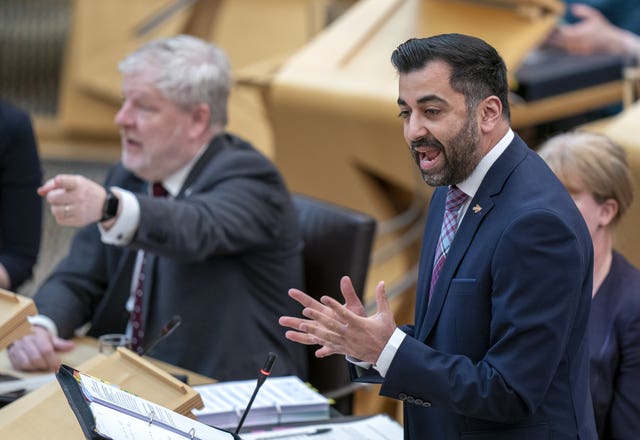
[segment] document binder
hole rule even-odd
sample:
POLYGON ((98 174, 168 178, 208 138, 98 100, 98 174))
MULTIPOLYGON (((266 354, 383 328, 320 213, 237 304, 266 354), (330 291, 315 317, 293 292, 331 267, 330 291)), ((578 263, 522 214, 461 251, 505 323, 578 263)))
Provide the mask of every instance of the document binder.
POLYGON ((83 396, 80 388, 73 376, 72 369, 66 365, 62 365, 56 375, 56 377, 68 401, 70 406, 77 418, 84 434, 87 439, 110 439, 103 436, 96 431, 96 426, 93 414, 83 396))
POLYGON ((232 433, 206 425, 148 401, 101 380, 84 374, 73 368, 63 364, 55 375, 82 429, 85 438, 91 440, 113 439, 102 431, 108 431, 112 435, 117 432, 117 439, 140 438, 153 438, 162 433, 162 438, 183 438, 197 440, 240 440, 240 438, 232 433))

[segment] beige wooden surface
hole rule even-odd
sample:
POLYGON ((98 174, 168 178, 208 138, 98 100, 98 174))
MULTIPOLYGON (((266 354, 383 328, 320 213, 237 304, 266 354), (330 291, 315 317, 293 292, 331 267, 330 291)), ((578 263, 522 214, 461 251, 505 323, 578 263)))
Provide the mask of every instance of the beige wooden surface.
MULTIPOLYGON (((86 337, 73 339, 76 344, 74 349, 69 352, 59 354, 62 362, 73 367, 77 367, 99 354, 97 342, 94 338, 86 337)), ((215 380, 209 377, 151 358, 145 358, 151 363, 169 373, 187 375, 189 385, 195 385, 211 383, 215 380)), ((0 350, 0 373, 7 373, 19 377, 33 377, 42 373, 33 373, 18 371, 13 368, 7 356, 6 350, 0 350)))
POLYGON ((515 69, 530 50, 542 42, 555 24, 557 16, 549 13, 533 19, 518 13, 514 9, 489 6, 484 2, 437 0, 362 0, 346 12, 327 29, 287 60, 267 86, 265 94, 273 127, 276 162, 293 190, 326 199, 368 212, 382 220, 389 218, 378 187, 378 178, 412 193, 424 184, 415 178, 415 167, 405 149, 401 126, 397 116, 397 76, 388 58, 397 45, 409 38, 448 32, 468 33, 485 39, 499 50, 510 70, 515 69))
MULTIPOLYGON (((146 22, 165 9, 170 2, 160 2, 153 0, 111 0, 107 2, 98 2, 91 0, 72 0, 72 21, 69 35, 61 84, 59 110, 56 122, 59 126, 58 130, 66 136, 110 141, 117 140, 118 133, 113 121, 121 99, 120 83, 121 77, 116 66, 127 54, 149 40, 185 33, 195 35, 218 45, 228 54, 234 71, 250 64, 274 58, 286 57, 301 47, 325 25, 325 16, 339 5, 347 5, 356 1, 304 0, 219 0, 199 1, 163 21, 149 32, 142 35, 136 32, 146 22)), ((244 137, 270 157, 273 153, 273 141, 266 108, 259 91, 236 84, 233 89, 229 103, 229 130, 244 137)))
POLYGON ((37 310, 33 300, 24 296, 8 291, 4 289, 0 289, 0 350, 4 349, 8 345, 15 340, 29 333, 32 328, 27 320, 28 316, 37 314, 37 310))
MULTIPOLYGON (((109 356, 98 353, 95 340, 88 338, 81 338, 73 351, 62 355, 63 363, 90 375, 117 385, 146 399, 185 415, 191 416, 191 408, 202 408, 202 400, 195 390, 169 375, 167 371, 187 375, 191 384, 212 383, 212 379, 163 363, 139 356, 129 350, 121 349, 109 356)), ((0 438, 46 439, 79 439, 83 438, 79 425, 58 383, 54 380, 40 387, 0 410, 0 438)), ((23 373, 12 370, 5 351, 0 352, 0 372, 5 372, 23 377, 34 377, 37 373, 23 373)))

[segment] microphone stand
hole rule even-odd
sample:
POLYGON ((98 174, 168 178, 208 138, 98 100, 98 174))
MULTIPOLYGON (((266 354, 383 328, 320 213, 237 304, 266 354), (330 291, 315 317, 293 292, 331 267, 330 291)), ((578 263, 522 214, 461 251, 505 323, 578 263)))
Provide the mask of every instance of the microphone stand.
POLYGON ((266 380, 269 375, 270 375, 272 367, 275 361, 276 357, 275 353, 269 351, 267 359, 262 369, 260 370, 256 386, 248 403, 248 404, 243 413, 239 423, 233 435, 238 435, 240 430, 243 425, 247 415, 260 388, 266 380))
POLYGON ((159 334, 154 340, 140 351, 140 357, 145 355, 160 342, 172 334, 175 330, 181 323, 182 319, 180 315, 175 315, 168 323, 164 325, 159 334))

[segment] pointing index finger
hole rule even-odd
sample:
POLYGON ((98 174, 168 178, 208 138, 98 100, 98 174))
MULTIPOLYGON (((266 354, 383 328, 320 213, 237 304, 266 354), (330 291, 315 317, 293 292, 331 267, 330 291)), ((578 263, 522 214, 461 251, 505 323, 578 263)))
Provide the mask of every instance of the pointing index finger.
POLYGON ((62 174, 58 175, 54 178, 56 186, 60 188, 64 189, 68 191, 75 189, 75 185, 76 186, 74 177, 70 175, 69 175, 62 174))

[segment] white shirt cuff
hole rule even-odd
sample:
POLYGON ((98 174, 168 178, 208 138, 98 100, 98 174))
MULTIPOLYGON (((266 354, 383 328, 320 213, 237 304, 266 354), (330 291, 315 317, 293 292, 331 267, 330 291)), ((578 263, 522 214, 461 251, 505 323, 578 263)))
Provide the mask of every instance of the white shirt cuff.
POLYGON ((116 187, 111 187, 112 191, 119 196, 121 206, 121 210, 115 222, 107 232, 99 222, 98 225, 101 235, 101 239, 103 243, 108 244, 122 246, 126 245, 130 243, 139 225, 140 219, 140 206, 137 198, 132 192, 116 187))
POLYGON ((364 369, 369 369, 373 366, 370 362, 362 361, 354 357, 347 355, 346 358, 347 361, 355 365, 364 369))
POLYGON ((373 366, 383 378, 387 373, 392 361, 396 354, 398 349, 406 336, 404 332, 397 328, 396 329, 385 346, 376 362, 373 366))
POLYGON ((39 326, 44 328, 51 334, 56 337, 58 336, 58 332, 56 324, 47 316, 38 314, 39 315, 29 316, 27 318, 29 322, 32 326, 39 326))

